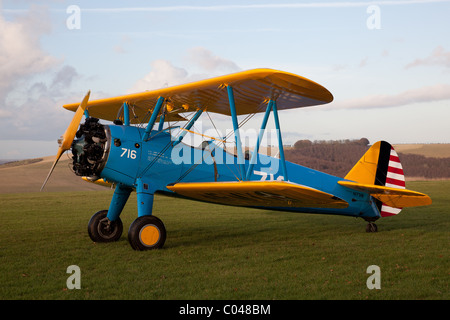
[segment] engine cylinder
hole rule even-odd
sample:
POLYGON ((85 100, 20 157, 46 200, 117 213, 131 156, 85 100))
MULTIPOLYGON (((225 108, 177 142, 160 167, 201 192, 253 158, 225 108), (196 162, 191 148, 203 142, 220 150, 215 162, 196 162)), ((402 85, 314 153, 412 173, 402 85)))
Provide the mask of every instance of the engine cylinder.
POLYGON ((90 117, 86 119, 85 123, 80 125, 80 127, 76 134, 76 138, 73 142, 71 147, 72 151, 73 167, 74 173, 79 176, 85 176, 94 179, 98 178, 101 172, 106 164, 109 152, 111 137, 109 127, 99 123, 99 119, 90 117))

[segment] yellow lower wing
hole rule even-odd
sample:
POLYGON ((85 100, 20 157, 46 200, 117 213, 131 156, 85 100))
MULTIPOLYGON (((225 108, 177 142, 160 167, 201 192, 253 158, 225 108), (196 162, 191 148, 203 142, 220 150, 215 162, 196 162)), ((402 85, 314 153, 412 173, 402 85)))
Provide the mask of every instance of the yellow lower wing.
POLYGON ((82 179, 87 182, 93 183, 99 185, 107 187, 112 187, 113 184, 105 180, 106 179, 91 180, 87 177, 84 177, 83 175, 82 179))
POLYGON ((430 205, 432 201, 428 195, 418 192, 405 189, 387 187, 383 186, 366 184, 350 182, 351 181, 339 181, 338 183, 343 186, 356 190, 369 193, 375 198, 379 200, 383 203, 391 207, 400 208, 418 206, 430 205))
POLYGON ((349 203, 332 195, 315 189, 289 182, 281 181, 241 181, 239 182, 220 182, 178 183, 166 186, 168 189, 184 196, 198 200, 223 204, 241 206, 264 207, 303 207, 326 208, 347 208, 349 203))

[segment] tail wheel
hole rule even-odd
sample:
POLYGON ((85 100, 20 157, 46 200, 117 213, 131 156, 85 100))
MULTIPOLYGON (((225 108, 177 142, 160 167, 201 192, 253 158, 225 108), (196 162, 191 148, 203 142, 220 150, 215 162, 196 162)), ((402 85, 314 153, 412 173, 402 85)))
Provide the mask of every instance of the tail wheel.
POLYGON ((88 224, 88 233, 92 241, 97 242, 113 242, 119 240, 122 234, 123 230, 123 225, 121 219, 119 218, 115 221, 110 221, 107 217, 108 210, 103 210, 94 214, 91 218, 88 224))
POLYGON ((366 232, 370 233, 377 232, 378 230, 377 225, 375 223, 371 222, 370 221, 366 227, 366 232))
POLYGON ((133 249, 141 251, 146 250, 157 249, 162 248, 165 242, 166 238, 166 230, 164 225, 162 221, 158 218, 154 216, 143 216, 136 219, 130 226, 128 234, 128 238, 131 245, 133 249))

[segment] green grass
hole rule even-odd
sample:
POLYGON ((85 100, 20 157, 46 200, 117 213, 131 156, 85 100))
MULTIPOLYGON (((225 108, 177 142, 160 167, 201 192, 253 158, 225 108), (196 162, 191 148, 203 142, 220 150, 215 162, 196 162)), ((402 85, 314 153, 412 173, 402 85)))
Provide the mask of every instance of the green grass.
POLYGON ((164 221, 167 229, 167 240, 163 250, 140 252, 133 251, 127 242, 127 229, 136 216, 136 196, 132 195, 122 215, 124 233, 118 242, 106 244, 92 243, 87 233, 87 223, 93 213, 108 208, 113 191, 61 193, 0 194, 1 207, 0 212, 0 299, 282 299, 449 299, 449 201, 450 181, 434 182, 409 182, 408 188, 427 193, 433 198, 433 206, 405 209, 399 216, 377 220, 379 233, 369 234, 365 232, 365 222, 361 219, 345 217, 278 212, 222 206, 159 196, 155 197, 154 214, 164 221), (371 265, 378 265, 381 270, 381 290, 368 290, 366 268, 371 265), (71 265, 78 265, 81 270, 81 290, 67 290, 67 268, 71 265))

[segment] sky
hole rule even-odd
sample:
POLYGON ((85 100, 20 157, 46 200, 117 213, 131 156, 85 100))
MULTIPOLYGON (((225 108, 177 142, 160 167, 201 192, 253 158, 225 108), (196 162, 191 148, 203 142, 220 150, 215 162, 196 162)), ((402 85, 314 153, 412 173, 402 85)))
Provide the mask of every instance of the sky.
MULTIPOLYGON (((368 138, 371 144, 383 139, 392 143, 450 143, 450 0, 346 1, 271 1, 267 0, 211 1, 49 1, 0 1, 0 159, 21 159, 55 155, 58 147, 57 140, 64 132, 74 114, 62 108, 63 104, 77 102, 91 89, 91 99, 110 97, 159 88, 255 68, 272 68, 300 75, 321 84, 333 94, 334 101, 326 105, 279 112, 284 144, 292 144, 299 139, 330 140, 368 138)), ((259 128, 263 115, 255 115, 246 126, 259 128)), ((218 117, 217 121, 224 127, 231 127, 231 120, 218 117)), ((203 129, 210 127, 203 119, 203 129)))

